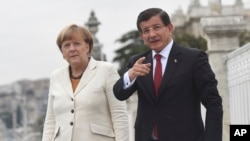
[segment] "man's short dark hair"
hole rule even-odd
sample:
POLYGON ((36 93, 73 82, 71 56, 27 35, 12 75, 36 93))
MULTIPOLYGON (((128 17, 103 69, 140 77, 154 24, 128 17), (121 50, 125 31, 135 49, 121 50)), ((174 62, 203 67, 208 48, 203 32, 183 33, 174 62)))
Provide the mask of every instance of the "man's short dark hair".
POLYGON ((143 11, 138 15, 137 22, 137 28, 139 31, 140 32, 141 32, 140 25, 140 23, 144 21, 148 21, 151 17, 158 15, 159 15, 164 25, 167 25, 171 23, 169 16, 165 11, 159 8, 151 8, 147 9, 143 11))

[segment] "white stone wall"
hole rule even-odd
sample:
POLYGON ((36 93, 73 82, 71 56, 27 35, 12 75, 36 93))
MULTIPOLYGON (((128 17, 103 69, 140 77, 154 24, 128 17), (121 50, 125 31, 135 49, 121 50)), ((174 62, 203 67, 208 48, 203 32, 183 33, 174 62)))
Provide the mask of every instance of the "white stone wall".
POLYGON ((229 103, 230 109, 230 123, 233 124, 250 124, 250 42, 242 47, 234 51, 227 55, 227 64, 228 74, 227 78, 228 78, 229 97, 230 105, 229 103))

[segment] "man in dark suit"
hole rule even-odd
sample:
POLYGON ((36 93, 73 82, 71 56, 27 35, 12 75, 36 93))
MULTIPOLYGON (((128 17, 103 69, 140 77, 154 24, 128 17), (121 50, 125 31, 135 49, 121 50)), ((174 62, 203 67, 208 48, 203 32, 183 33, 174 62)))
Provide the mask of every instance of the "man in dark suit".
POLYGON ((167 13, 161 9, 157 8, 149 8, 140 13, 137 20, 137 27, 141 37, 145 44, 149 46, 150 50, 134 56, 130 57, 125 74, 117 81, 113 88, 115 96, 120 100, 127 100, 136 90, 138 95, 138 104, 137 115, 135 125, 135 141, 222 141, 222 118, 223 114, 222 105, 222 100, 217 89, 217 81, 208 61, 207 54, 200 50, 184 47, 174 42, 172 36, 173 26, 167 13), (205 126, 203 123, 201 112, 201 102, 206 109, 205 126))

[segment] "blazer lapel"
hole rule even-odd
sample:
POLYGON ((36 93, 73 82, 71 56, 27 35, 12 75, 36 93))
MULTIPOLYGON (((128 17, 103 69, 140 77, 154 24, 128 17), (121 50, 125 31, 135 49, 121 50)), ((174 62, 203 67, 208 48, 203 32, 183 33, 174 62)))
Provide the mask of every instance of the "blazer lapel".
POLYGON ((94 77, 96 73, 97 61, 92 57, 91 57, 87 67, 83 74, 81 79, 75 91, 75 95, 77 95, 80 91, 82 89, 87 85, 90 80, 94 77))
POLYGON ((172 77, 177 70, 176 70, 178 67, 181 61, 181 59, 182 59, 180 50, 178 50, 178 46, 177 46, 174 44, 170 52, 165 70, 161 84, 159 90, 159 95, 158 99, 163 93, 162 91, 164 87, 168 87, 167 86, 170 82, 172 78, 172 77))
POLYGON ((66 92, 69 96, 73 97, 73 91, 71 81, 69 75, 69 70, 68 66, 66 67, 61 71, 61 76, 60 74, 58 83, 61 83, 62 86, 66 92))

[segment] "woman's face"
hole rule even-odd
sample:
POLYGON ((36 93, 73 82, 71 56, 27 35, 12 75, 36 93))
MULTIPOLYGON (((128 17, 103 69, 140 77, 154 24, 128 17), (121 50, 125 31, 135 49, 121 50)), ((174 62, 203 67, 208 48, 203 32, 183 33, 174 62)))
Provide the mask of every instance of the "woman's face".
POLYGON ((62 43, 61 51, 65 60, 71 65, 69 66, 75 66, 84 64, 88 62, 89 52, 89 44, 85 42, 81 35, 76 33, 77 34, 74 34, 70 40, 67 40, 62 43))

